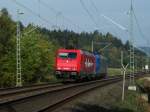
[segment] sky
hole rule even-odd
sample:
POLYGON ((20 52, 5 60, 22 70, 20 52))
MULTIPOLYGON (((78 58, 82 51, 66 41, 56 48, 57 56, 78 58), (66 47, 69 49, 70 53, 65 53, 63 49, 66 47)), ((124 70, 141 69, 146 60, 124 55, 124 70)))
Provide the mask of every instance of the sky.
MULTIPOLYGON (((14 20, 15 20, 19 19, 25 26, 31 23, 38 25, 42 27, 46 27, 48 29, 53 29, 57 28, 66 29, 72 30, 76 32, 94 32, 92 31, 97 30, 100 32, 105 33, 109 32, 116 36, 124 42, 130 39, 129 32, 128 32, 130 27, 129 26, 130 19, 129 14, 130 4, 130 0, 0 0, 0 9, 5 8, 7 8, 10 13, 10 14, 14 20), (104 15, 109 18, 113 20, 113 21, 127 29, 128 30, 124 30, 119 27, 111 22, 107 19, 100 15, 104 15), (19 11, 24 13, 25 14, 19 16, 19 18, 17 18, 17 11, 19 8, 19 11)), ((149 34, 150 36, 150 21, 149 23, 150 17, 150 0, 133 0, 133 5, 136 18, 136 20, 134 17, 133 24, 133 29, 134 45, 137 46, 148 46, 150 45, 149 41, 150 39, 149 34), (139 25, 140 27, 140 31, 138 26, 139 25), (138 21, 138 25, 137 24, 138 21)))

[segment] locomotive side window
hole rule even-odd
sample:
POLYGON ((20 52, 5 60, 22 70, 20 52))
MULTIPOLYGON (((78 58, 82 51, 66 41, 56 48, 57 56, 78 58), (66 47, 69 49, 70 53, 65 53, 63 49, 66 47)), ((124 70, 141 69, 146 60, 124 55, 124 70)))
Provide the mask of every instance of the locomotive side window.
POLYGON ((77 53, 71 52, 67 53, 59 53, 59 57, 65 59, 67 58, 74 59, 77 57, 77 53))

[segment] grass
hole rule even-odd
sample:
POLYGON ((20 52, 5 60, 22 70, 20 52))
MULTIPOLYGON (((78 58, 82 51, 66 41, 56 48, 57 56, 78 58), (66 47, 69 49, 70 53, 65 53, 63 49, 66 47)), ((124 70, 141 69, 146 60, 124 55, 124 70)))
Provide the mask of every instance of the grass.
POLYGON ((132 112, 146 112, 146 102, 145 102, 141 99, 140 94, 136 91, 137 92, 131 91, 127 91, 126 96, 124 101, 120 101, 113 105, 116 107, 123 108, 129 109, 127 110, 132 110, 132 112))
POLYGON ((80 99, 73 108, 71 108, 72 111, 70 112, 150 112, 150 111, 147 111, 148 107, 148 104, 143 100, 139 91, 130 91, 126 90, 125 93, 125 99, 123 102, 121 99, 121 88, 120 83, 115 85, 107 88, 101 89, 100 91, 98 90, 93 93, 85 95, 83 99, 81 97, 80 99), (88 95, 88 99, 87 97, 88 95))
POLYGON ((109 76, 111 76, 120 75, 121 73, 121 69, 119 68, 108 68, 108 72, 109 76))
MULTIPOLYGON (((108 68, 108 72, 109 76, 112 76, 121 75, 121 68, 108 68)), ((128 69, 126 73, 129 73, 129 71, 128 69)))

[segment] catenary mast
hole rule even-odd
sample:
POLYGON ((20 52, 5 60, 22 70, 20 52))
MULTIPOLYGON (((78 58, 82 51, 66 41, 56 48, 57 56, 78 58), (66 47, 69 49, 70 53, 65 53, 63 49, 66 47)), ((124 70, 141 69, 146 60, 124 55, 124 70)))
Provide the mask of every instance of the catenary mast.
POLYGON ((24 14, 18 11, 20 10, 17 10, 17 20, 18 18, 17 25, 17 29, 16 42, 17 46, 16 44, 16 85, 17 87, 22 86, 22 81, 21 66, 21 55, 20 40, 21 37, 20 28, 19 15, 24 14))
POLYGON ((134 53, 134 43, 133 28, 133 15, 134 17, 133 12, 133 0, 131 0, 130 13, 129 12, 130 18, 129 32, 130 40, 130 86, 134 86, 135 84, 134 78, 135 72, 135 61, 134 56, 135 58, 134 53))

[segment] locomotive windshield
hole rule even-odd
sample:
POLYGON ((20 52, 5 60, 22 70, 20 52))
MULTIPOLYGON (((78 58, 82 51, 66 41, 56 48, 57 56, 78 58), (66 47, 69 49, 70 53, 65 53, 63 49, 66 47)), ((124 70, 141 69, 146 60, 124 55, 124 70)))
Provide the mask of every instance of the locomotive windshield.
POLYGON ((77 53, 71 52, 67 53, 59 53, 59 57, 65 59, 67 58, 74 59, 77 57, 77 53))

